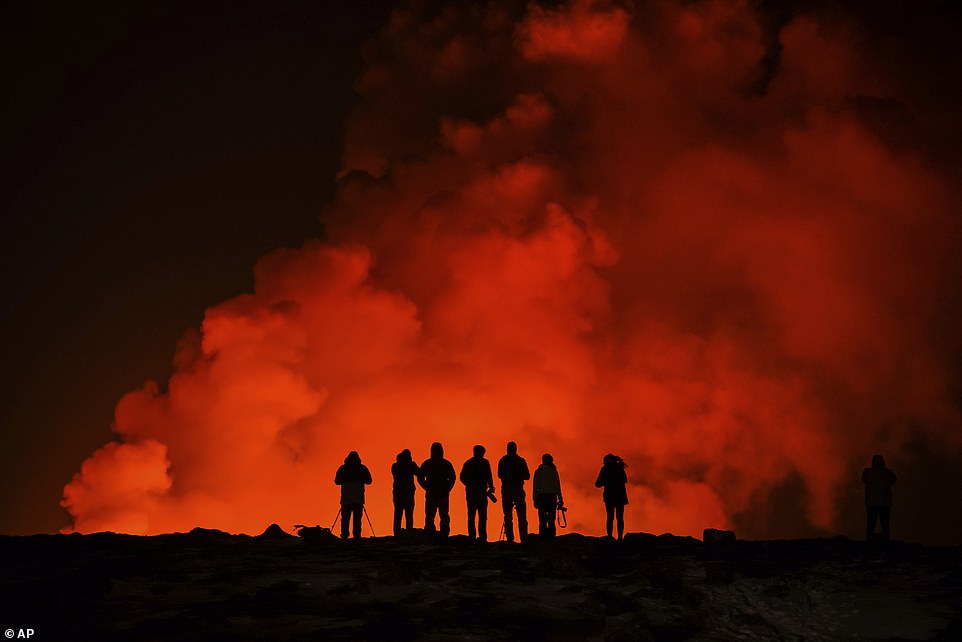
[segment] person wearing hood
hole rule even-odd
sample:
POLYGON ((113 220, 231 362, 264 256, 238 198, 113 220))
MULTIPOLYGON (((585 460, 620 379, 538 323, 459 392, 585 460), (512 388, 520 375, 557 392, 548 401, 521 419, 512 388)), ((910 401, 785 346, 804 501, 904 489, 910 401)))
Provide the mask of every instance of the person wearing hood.
POLYGON ((556 535, 556 526, 557 510, 563 506, 563 499, 558 471, 553 461, 552 455, 545 453, 542 458, 542 463, 535 471, 532 483, 532 490, 534 497, 534 504, 538 512, 539 520, 539 536, 551 538, 556 535))
POLYGON ((524 487, 524 481, 530 479, 530 473, 526 460, 517 454, 517 444, 513 441, 506 444, 506 455, 502 456, 498 464, 498 476, 501 481, 502 510, 504 517, 504 529, 507 542, 514 542, 514 535, 512 519, 512 510, 517 511, 519 535, 521 542, 527 537, 526 501, 524 487))
POLYGON ((443 457, 443 447, 441 443, 435 441, 431 446, 431 456, 421 464, 418 482, 425 491, 425 530, 429 532, 435 532, 435 515, 439 515, 439 532, 442 537, 448 537, 450 530, 449 495, 457 479, 453 465, 443 457))
POLYGON ((359 454, 355 451, 351 451, 345 459, 343 465, 338 468, 335 478, 335 483, 341 487, 341 539, 348 539, 351 521, 353 520, 353 537, 357 539, 361 537, 361 522, 365 497, 365 485, 372 484, 372 477, 368 468, 362 464, 359 454))
POLYGON ((405 522, 405 529, 409 531, 413 529, 413 518, 415 491, 416 490, 415 479, 419 474, 421 468, 413 461, 410 449, 405 449, 396 456, 396 461, 392 466, 391 470, 393 478, 393 502, 394 506, 393 525, 394 536, 399 537, 401 530, 402 514, 405 522))
POLYGON ((872 466, 863 470, 861 478, 865 486, 865 502, 867 515, 866 536, 867 541, 872 541, 875 537, 875 524, 878 520, 881 526, 880 541, 887 542, 890 536, 890 522, 892 498, 891 486, 896 482, 896 477, 894 472, 886 466, 883 456, 876 453, 872 459, 872 466))
POLYGON ((478 536, 482 542, 487 540, 486 522, 487 518, 487 505, 489 496, 493 497, 494 489, 492 472, 490 464, 484 457, 485 449, 482 445, 474 445, 473 456, 464 463, 459 476, 460 480, 465 487, 465 491, 468 514, 468 535, 471 540, 478 536), (477 518, 477 533, 475 529, 475 518, 477 518))
POLYGON ((624 507, 628 502, 626 487, 627 479, 624 461, 616 455, 609 453, 603 457, 603 466, 594 485, 599 488, 604 488, 603 497, 606 509, 606 528, 607 536, 611 538, 614 518, 617 517, 617 526, 618 540, 622 540, 624 532, 624 507))

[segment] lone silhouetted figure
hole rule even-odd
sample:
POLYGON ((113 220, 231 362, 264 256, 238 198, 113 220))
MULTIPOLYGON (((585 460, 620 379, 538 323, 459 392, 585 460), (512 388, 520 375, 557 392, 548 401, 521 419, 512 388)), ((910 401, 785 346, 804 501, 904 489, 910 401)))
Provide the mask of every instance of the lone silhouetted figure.
POLYGON ((530 479, 530 474, 526 461, 517 454, 517 444, 509 441, 506 448, 507 452, 498 462, 498 476, 501 481, 502 508, 504 516, 504 525, 505 535, 508 542, 514 542, 514 536, 512 518, 512 509, 517 510, 519 537, 522 542, 527 536, 526 504, 525 500, 524 481, 530 479))
POLYGON ((626 487, 627 481, 624 462, 620 457, 609 453, 604 456, 602 467, 595 483, 595 487, 604 488, 603 497, 606 509, 606 530, 608 538, 612 536, 613 519, 617 516, 617 526, 618 540, 622 540, 624 532, 624 507, 628 502, 626 487))
POLYGON ((468 536, 472 539, 479 537, 481 541, 487 541, 486 523, 487 519, 487 506, 489 494, 493 496, 494 487, 491 467, 489 461, 484 458, 485 448, 480 445, 475 445, 473 449, 473 457, 469 459, 463 464, 459 477, 460 481, 464 484, 468 513, 468 536), (475 527, 475 519, 477 519, 477 533, 475 527))
POLYGON ((863 470, 862 479, 865 486, 865 502, 867 515, 866 530, 866 541, 872 541, 875 537, 875 527, 876 519, 880 522, 881 528, 880 541, 888 543, 890 536, 890 522, 892 498, 891 486, 896 482, 896 476, 892 470, 886 467, 883 455, 875 454, 872 459, 872 466, 863 470))
POLYGON ((353 518, 353 538, 361 538, 361 522, 364 503, 365 485, 372 483, 372 478, 369 469, 361 463, 361 459, 356 451, 351 451, 345 459, 343 465, 338 468, 335 478, 335 483, 341 487, 341 539, 347 539, 349 534, 351 521, 353 518))
POLYGON ((399 536, 401 529, 401 520, 403 513, 406 530, 410 531, 413 527, 414 500, 416 487, 415 478, 419 475, 420 467, 413 461, 410 449, 406 449, 397 455, 396 461, 391 468, 393 479, 393 501, 394 505, 393 526, 394 537, 399 536))
POLYGON ((435 532, 435 514, 439 515, 439 532, 442 537, 448 537, 450 530, 449 495, 456 481, 456 475, 453 465, 443 457, 443 447, 441 443, 435 441, 431 446, 431 457, 423 462, 420 467, 419 483, 425 490, 425 531, 435 532))
POLYGON ((552 538, 557 534, 555 525, 558 507, 563 506, 563 500, 559 476, 552 455, 545 453, 542 458, 542 463, 536 470, 533 477, 532 488, 534 504, 538 512, 539 520, 539 536, 543 537, 552 538))

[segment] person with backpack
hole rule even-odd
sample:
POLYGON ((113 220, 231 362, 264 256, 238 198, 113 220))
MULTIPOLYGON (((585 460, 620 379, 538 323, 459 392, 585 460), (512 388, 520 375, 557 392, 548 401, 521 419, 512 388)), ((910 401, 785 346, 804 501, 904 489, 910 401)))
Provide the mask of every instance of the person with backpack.
POLYGON ((418 482, 425 491, 425 530, 429 532, 435 532, 435 515, 439 515, 439 532, 442 537, 448 537, 450 530, 449 495, 457 479, 453 465, 443 457, 443 447, 441 443, 435 441, 431 446, 431 456, 421 464, 418 482))
POLYGON ((405 523, 405 529, 409 531, 413 529, 413 519, 415 492, 416 488, 415 481, 420 472, 419 466, 413 461, 410 449, 405 449, 396 456, 396 461, 391 468, 393 480, 393 487, 392 492, 394 508, 393 521, 393 532, 395 537, 400 536, 402 516, 403 515, 405 523))
POLYGON ((512 519, 512 511, 517 511, 519 538, 523 542, 527 535, 526 503, 525 498, 524 481, 530 479, 530 474, 526 461, 517 454, 517 444, 513 441, 508 443, 506 449, 507 453, 498 462, 498 476, 501 481, 502 508, 504 516, 504 525, 505 535, 508 542, 514 542, 514 535, 512 519))
POLYGON ((348 539, 351 523, 353 519, 353 538, 358 539, 361 535, 361 519, 364 508, 365 494, 365 485, 372 484, 372 477, 368 468, 362 464, 359 454, 355 451, 351 451, 345 459, 343 465, 338 468, 335 478, 335 483, 341 487, 341 539, 348 539))
POLYGON ((542 463, 536 470, 533 477, 532 486, 535 507, 538 511, 539 521, 539 536, 545 538, 553 538, 556 534, 556 526, 557 510, 563 506, 563 500, 559 475, 551 454, 545 453, 542 458, 542 463))
POLYGON ((628 503, 626 484, 627 486, 626 465, 622 458, 610 453, 604 456, 603 465, 595 483, 596 487, 604 489, 603 498, 606 509, 606 530, 608 538, 612 536, 613 520, 617 517, 617 526, 618 540, 622 540, 624 532, 624 508, 628 503))
POLYGON ((484 458, 485 448, 479 444, 473 447, 473 456, 463 464, 459 477, 465 488, 468 516, 468 535, 471 540, 479 537, 482 542, 487 540, 486 522, 487 518, 487 505, 489 496, 493 497, 494 486, 490 463, 484 458), (477 519, 477 531, 474 525, 477 519))

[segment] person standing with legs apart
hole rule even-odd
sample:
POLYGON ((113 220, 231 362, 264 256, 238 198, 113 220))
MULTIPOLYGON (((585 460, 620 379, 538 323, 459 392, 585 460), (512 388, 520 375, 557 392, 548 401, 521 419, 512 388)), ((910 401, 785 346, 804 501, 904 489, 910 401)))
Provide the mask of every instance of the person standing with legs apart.
POLYGON ((489 495, 493 496, 494 487, 490 463, 484 458, 485 448, 480 445, 476 445, 473 450, 474 456, 466 461, 463 465, 459 476, 460 480, 465 487, 465 491, 468 513, 468 535, 471 540, 479 536, 481 541, 487 541, 486 523, 487 519, 487 506, 489 495), (477 532, 475 528, 475 518, 477 518, 477 532))
POLYGON ((532 484, 534 503, 539 515, 539 536, 546 538, 553 538, 557 534, 555 525, 558 507, 564 506, 560 483, 560 479, 552 455, 545 453, 542 458, 542 463, 534 473, 532 484))
POLYGON ((606 509, 606 530, 608 538, 612 536, 613 521, 617 518, 617 526, 618 540, 622 540, 624 533, 624 507, 628 502, 626 487, 627 479, 625 470, 626 465, 620 457, 609 453, 603 458, 603 466, 595 483, 597 488, 604 488, 603 497, 606 509))
POLYGON ((352 521, 353 521, 353 537, 357 539, 361 536, 361 522, 364 503, 365 485, 373 483, 369 469, 361 463, 361 459, 356 451, 351 451, 345 459, 343 465, 338 468, 335 478, 335 483, 341 487, 341 536, 343 540, 348 538, 352 521))
POLYGON ((414 497, 416 488, 415 479, 419 474, 420 469, 413 460, 410 450, 406 449, 397 455, 396 460, 391 469, 393 478, 393 501, 394 505, 393 530, 395 538, 400 535, 402 514, 405 522, 405 529, 409 531, 413 528, 414 497))
POLYGON ((443 447, 441 443, 436 442, 431 445, 431 457, 423 462, 420 468, 419 483, 425 490, 425 530, 429 532, 435 532, 435 514, 439 515, 439 532, 442 537, 448 537, 450 530, 449 495, 457 479, 453 465, 443 457, 443 447))
POLYGON ((519 537, 523 542, 527 535, 526 503, 525 498, 524 481, 530 479, 530 474, 526 461, 517 454, 517 444, 513 442, 507 442, 507 454, 500 459, 498 465, 498 476, 501 481, 502 507, 504 518, 504 528, 507 541, 514 542, 514 534, 512 520, 512 508, 517 512, 519 537))
POLYGON ((891 487, 896 481, 896 476, 892 470, 886 467, 883 455, 875 454, 872 459, 872 466, 863 470, 862 479, 865 486, 865 501, 867 516, 866 541, 870 542, 875 539, 875 522, 880 521, 881 531, 879 540, 884 543, 889 541, 890 535, 890 524, 892 497, 891 487))

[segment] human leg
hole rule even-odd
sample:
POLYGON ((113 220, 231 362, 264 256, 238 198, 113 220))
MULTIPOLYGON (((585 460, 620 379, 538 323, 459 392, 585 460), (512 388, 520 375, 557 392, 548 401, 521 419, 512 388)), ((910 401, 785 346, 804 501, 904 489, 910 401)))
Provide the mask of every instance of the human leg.
POLYGON ((475 539, 477 535, 475 527, 475 519, 477 512, 477 507, 471 500, 467 500, 467 505, 468 521, 467 525, 468 535, 470 539, 475 539))
POLYGON ((617 533, 619 541, 623 539, 624 532, 625 528, 624 517, 624 505, 616 506, 617 533))
POLYGON ((354 511, 353 536, 356 539, 361 537, 362 525, 363 504, 354 505, 353 513, 354 511))
POLYGON ((433 532, 436 530, 435 525, 435 515, 438 510, 438 505, 437 498, 431 495, 426 495, 425 500, 425 522, 424 531, 433 532))
POLYGON ((481 541, 487 541, 487 532, 486 528, 487 516, 487 499, 485 496, 477 506, 478 522, 478 534, 481 541))
POLYGON ((614 518, 615 507, 611 504, 605 502, 606 516, 606 532, 608 537, 612 537, 613 524, 614 518))
POLYGON ((502 495, 502 507, 504 523, 504 529, 506 541, 510 542, 514 542, 513 517, 513 499, 511 495, 503 492, 502 495))
POLYGON ((867 519, 866 524, 866 541, 870 541, 874 538, 875 528, 875 524, 879 516, 878 507, 870 506, 866 506, 867 519))
POLYGON ((523 495, 516 500, 516 507, 518 518, 518 528, 520 541, 524 541, 528 533, 528 524, 526 516, 526 501, 523 495))
POLYGON ((437 507, 439 515, 439 523, 441 537, 447 537, 450 532, 449 498, 448 493, 437 499, 437 507))
POLYGON ((878 509, 881 531, 881 540, 884 542, 888 542, 890 537, 890 526, 891 506, 883 506, 878 509))

